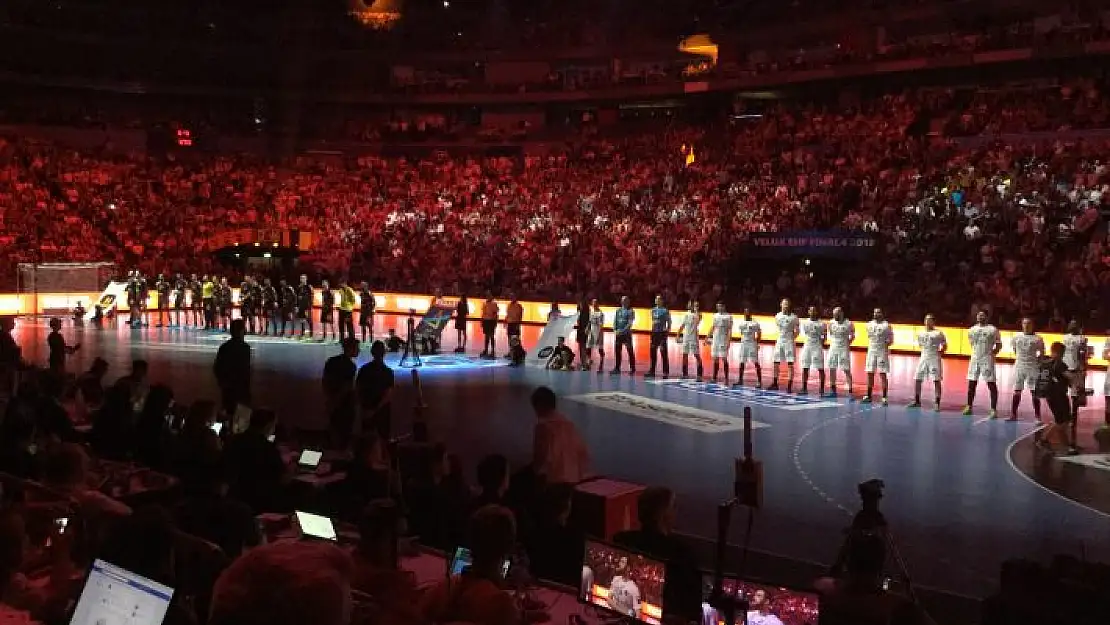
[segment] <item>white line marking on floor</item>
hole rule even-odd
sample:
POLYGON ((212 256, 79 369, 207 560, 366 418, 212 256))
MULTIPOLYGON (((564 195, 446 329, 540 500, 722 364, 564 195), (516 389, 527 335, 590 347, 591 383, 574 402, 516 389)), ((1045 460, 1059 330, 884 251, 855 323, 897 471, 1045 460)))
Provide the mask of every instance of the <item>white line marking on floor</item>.
POLYGON ((1011 469, 1031 484, 1045 492, 1061 500, 1071 504, 1085 509, 1099 516, 1110 519, 1110 514, 1094 508, 1083 503, 1069 498, 1041 484, 1021 470, 1017 468, 1012 459, 1012 449, 1017 443, 1043 429, 1045 425, 1040 425, 1016 438, 1007 446, 1005 453, 1005 459, 1011 469))

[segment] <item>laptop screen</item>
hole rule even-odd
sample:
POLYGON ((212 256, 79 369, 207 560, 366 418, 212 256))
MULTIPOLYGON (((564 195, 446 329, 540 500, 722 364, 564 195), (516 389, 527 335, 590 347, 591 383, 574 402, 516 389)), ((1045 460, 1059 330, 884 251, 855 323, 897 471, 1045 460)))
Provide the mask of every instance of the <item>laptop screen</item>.
POLYGON ((132 625, 161 625, 166 615, 174 590, 168 587, 98 559, 94 561, 71 618, 70 625, 98 625, 120 623, 132 625))
POLYGON ((663 609, 663 590, 665 586, 665 566, 663 562, 605 543, 587 540, 585 546, 579 597, 580 601, 594 605, 640 622, 655 625, 661 624, 663 609))
POLYGON ((305 449, 301 453, 298 460, 298 464, 303 467, 316 468, 322 460, 322 451, 305 449))
POLYGON ((337 540, 337 534, 331 519, 323 516, 304 512, 296 511, 295 516, 296 522, 303 535, 310 537, 333 541, 337 540))
MULTIPOLYGON (((819 616, 819 595, 814 592, 801 591, 743 580, 739 580, 734 577, 726 577, 723 581, 723 591, 729 595, 736 595, 750 603, 747 613, 734 615, 737 625, 817 625, 819 616)), ((703 583, 702 625, 721 625, 725 622, 723 616, 707 603, 713 584, 712 575, 704 575, 703 583)))
POLYGON ((223 422, 214 422, 209 426, 212 431, 218 436, 220 435, 224 426, 223 422))
MULTIPOLYGON (((462 574, 463 571, 472 564, 472 556, 468 548, 459 546, 456 549, 450 563, 449 574, 453 576, 462 574)), ((506 558, 502 563, 501 572, 502 579, 507 577, 511 566, 511 559, 506 558)))

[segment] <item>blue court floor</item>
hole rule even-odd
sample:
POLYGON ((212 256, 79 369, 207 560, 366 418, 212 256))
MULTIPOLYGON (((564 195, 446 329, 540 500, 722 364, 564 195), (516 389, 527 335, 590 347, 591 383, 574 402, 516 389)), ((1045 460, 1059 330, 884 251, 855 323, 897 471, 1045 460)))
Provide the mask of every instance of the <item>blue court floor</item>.
MULTIPOLYGON (((645 380, 646 357, 636 377, 509 367, 451 354, 430 359, 419 371, 432 434, 460 455, 469 471, 485 453, 502 452, 519 465, 529 461, 533 418, 527 398, 537 385, 551 386, 561 397, 561 409, 579 425, 589 444, 596 472, 632 481, 669 486, 679 493, 679 529, 711 540, 715 533, 715 504, 731 496, 734 458, 742 454, 742 409, 753 408, 755 455, 765 464, 765 506, 756 514, 751 547, 797 561, 831 563, 857 502, 856 484, 871 478, 883 478, 887 487, 883 507, 914 583, 966 596, 983 596, 996 587, 1000 562, 1014 556, 1045 558, 1060 552, 1110 561, 1110 467, 1101 468, 1092 455, 1068 461, 1037 454, 1030 443, 1035 426, 1028 396, 1023 401, 1021 422, 986 419, 987 389, 980 388, 976 416, 963 417, 965 362, 947 361, 943 411, 905 409, 912 396, 913 357, 895 356, 892 369, 890 406, 883 406, 673 380, 645 380)), ((110 380, 125 374, 133 357, 150 361, 153 381, 171 384, 182 402, 215 395, 210 366, 221 337, 191 330, 104 328, 67 328, 67 340, 84 344, 69 366, 80 372, 98 355, 111 362, 110 380)), ((249 337, 255 349, 255 403, 276 407, 283 422, 304 428, 323 427, 317 381, 326 358, 338 352, 337 346, 249 337)), ((15 332, 29 358, 45 361, 45 323, 26 320, 15 332)), ((414 400, 409 372, 398 368, 399 393, 394 422, 402 429, 414 400)), ((1089 445, 1091 422, 1102 420, 1102 398, 1095 398, 1080 431, 1089 445)), ((1009 416, 1008 367, 1000 367, 1000 413, 1009 416)), ((404 317, 378 317, 375 334, 403 327, 404 317)), ((862 391, 862 355, 857 355, 856 394, 862 391)), ((1087 385, 1101 389, 1103 373, 1095 372, 1087 385)), ((525 346, 536 339, 538 328, 525 328, 525 346)), ((455 347, 453 330, 445 332, 446 352, 455 347)), ((646 336, 637 338, 641 357, 646 355, 646 336)), ((743 524, 737 521, 732 537, 739 542, 743 524)), ((672 355, 671 375, 681 371, 672 355)), ((925 398, 931 407, 932 392, 927 384, 925 398)))

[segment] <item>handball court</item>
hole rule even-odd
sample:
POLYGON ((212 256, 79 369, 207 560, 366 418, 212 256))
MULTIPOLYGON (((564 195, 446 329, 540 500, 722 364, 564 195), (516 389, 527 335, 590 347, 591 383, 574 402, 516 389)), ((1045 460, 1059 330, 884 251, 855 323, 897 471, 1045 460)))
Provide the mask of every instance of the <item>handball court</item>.
MULTIPOLYGON (((915 357, 893 356, 889 406, 817 397, 815 376, 808 397, 678 380, 681 357, 672 341, 669 379, 647 379, 648 336, 636 336, 637 377, 608 375, 614 361, 608 348, 604 374, 551 371, 477 359, 481 338, 476 324, 471 324, 467 355, 456 355, 454 329, 444 331, 444 354, 426 358, 419 371, 431 434, 460 456, 471 480, 476 462, 487 453, 504 453, 518 467, 530 460, 533 418, 528 399, 535 386, 548 385, 560 395, 560 409, 578 424, 590 447, 595 472, 632 482, 671 486, 679 495, 679 530, 710 543, 715 535, 716 504, 732 496, 733 460, 742 453, 742 409, 753 410, 755 454, 764 464, 764 506, 754 514, 751 566, 769 558, 815 571, 833 561, 851 515, 858 508, 857 483, 876 477, 886 481, 884 509, 914 585, 968 597, 982 597, 996 589, 1000 562, 1014 556, 1045 560, 1058 552, 1096 560, 1110 558, 1110 470, 1093 451, 1092 429, 1102 421, 1103 399, 1096 395, 1081 417, 1079 442, 1088 451, 1076 458, 1050 457, 1033 449, 1032 436, 1036 428, 1028 395, 1023 398, 1020 422, 1009 422, 1009 365, 999 365, 999 420, 987 419, 988 391, 981 383, 973 417, 964 417, 966 360, 946 359, 942 411, 933 412, 931 384, 925 383, 922 409, 905 408, 912 398, 915 357)), ((69 361, 70 372, 85 370, 96 355, 110 361, 109 382, 127 373, 132 358, 150 362, 151 382, 171 385, 179 403, 217 396, 210 368, 223 335, 183 329, 74 326, 67 322, 63 331, 69 343, 83 346, 69 361)), ((318 380, 326 358, 339 352, 335 343, 307 343, 264 337, 247 337, 254 349, 254 404, 275 407, 284 426, 297 429, 323 429, 318 380)), ((395 433, 407 431, 416 397, 408 369, 396 368, 401 354, 388 354, 400 387, 394 408, 395 433)), ((29 360, 45 363, 46 320, 20 319, 15 334, 29 360)), ((394 327, 404 337, 405 316, 378 315, 375 337, 394 327)), ((747 512, 735 511, 731 542, 741 544, 747 512)), ((855 395, 864 392, 863 353, 855 353, 855 395)), ((770 345, 761 349, 765 385, 770 375, 770 345)), ((524 327, 525 347, 536 342, 541 328, 524 327)), ((1101 390, 1104 373, 1090 372, 1087 387, 1101 390)), ((502 325, 498 331, 499 357, 507 348, 502 325)), ((754 384, 754 371, 748 366, 746 383, 754 384)), ((364 346, 359 365, 370 357, 364 346)))

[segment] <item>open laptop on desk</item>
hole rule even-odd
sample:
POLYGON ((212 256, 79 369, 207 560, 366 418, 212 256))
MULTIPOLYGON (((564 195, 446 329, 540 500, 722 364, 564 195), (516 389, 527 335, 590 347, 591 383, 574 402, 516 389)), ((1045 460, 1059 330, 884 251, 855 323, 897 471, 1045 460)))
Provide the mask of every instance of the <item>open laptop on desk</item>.
POLYGON ((304 449, 300 454, 297 461, 297 466, 298 472, 314 474, 318 472, 323 455, 323 451, 308 449, 304 449))
POLYGON ((120 623, 127 623, 131 625, 162 625, 175 590, 105 561, 97 559, 93 563, 68 625, 98 625, 120 623))

